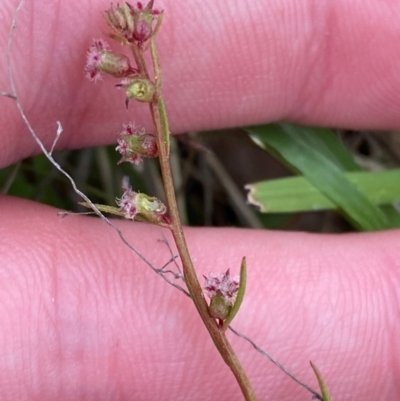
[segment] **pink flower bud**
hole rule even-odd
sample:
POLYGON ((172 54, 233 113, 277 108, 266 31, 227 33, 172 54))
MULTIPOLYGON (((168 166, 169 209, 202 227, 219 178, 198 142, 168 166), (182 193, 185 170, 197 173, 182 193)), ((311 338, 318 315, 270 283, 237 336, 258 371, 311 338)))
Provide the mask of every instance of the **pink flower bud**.
POLYGON ((86 76, 91 80, 95 81, 101 78, 101 72, 104 72, 118 78, 122 78, 130 76, 135 76, 137 73, 137 69, 131 67, 129 58, 121 54, 116 54, 109 51, 107 43, 101 39, 94 41, 93 45, 88 49, 86 67, 85 65, 86 76))
POLYGON ((164 225, 169 223, 168 217, 166 214, 167 210, 165 205, 161 201, 154 197, 151 197, 143 193, 134 192, 129 186, 123 187, 124 192, 120 199, 117 199, 116 203, 126 219, 143 221, 158 225, 164 225))
POLYGON ((158 156, 158 150, 156 138, 154 135, 145 133, 144 129, 140 130, 132 123, 123 126, 124 130, 120 133, 120 137, 118 140, 118 145, 116 149, 122 156, 118 163, 127 162, 138 165, 142 161, 142 157, 153 158, 158 156))
POLYGON ((134 39, 141 45, 145 42, 151 37, 152 33, 152 29, 151 20, 150 22, 145 20, 146 19, 138 19, 135 24, 135 28, 133 34, 134 39))
POLYGON ((229 268, 226 273, 211 273, 209 277, 205 277, 204 289, 206 294, 208 295, 210 299, 209 312, 210 316, 218 320, 218 324, 222 327, 223 325, 223 321, 228 317, 235 302, 239 287, 239 276, 230 277, 229 268))
POLYGON ((133 17, 131 14, 131 10, 127 3, 123 2, 121 6, 118 3, 115 7, 112 3, 110 9, 105 12, 104 15, 105 20, 116 36, 129 42, 129 38, 131 38, 133 34, 134 26, 133 17))
POLYGON ((209 277, 205 277, 204 290, 211 300, 215 297, 218 296, 223 298, 227 306, 233 306, 239 287, 239 276, 230 277, 230 273, 229 268, 225 274, 221 273, 211 273, 209 277))
POLYGON ((126 44, 131 43, 135 43, 140 49, 149 40, 154 33, 154 27, 161 12, 157 10, 153 10, 153 6, 154 0, 150 0, 146 6, 139 2, 134 6, 125 2, 118 6, 111 5, 110 9, 105 12, 104 16, 114 35, 119 38, 121 42, 126 44))

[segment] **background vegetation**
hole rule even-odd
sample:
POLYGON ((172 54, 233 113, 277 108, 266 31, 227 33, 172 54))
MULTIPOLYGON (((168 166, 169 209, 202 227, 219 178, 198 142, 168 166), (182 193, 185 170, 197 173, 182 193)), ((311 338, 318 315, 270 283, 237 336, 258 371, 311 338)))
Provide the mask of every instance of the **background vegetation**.
MULTIPOLYGON (((217 132, 189 133, 174 137, 171 160, 177 188, 179 206, 185 224, 195 226, 232 226, 315 232, 345 232, 357 230, 376 230, 400 226, 400 136, 396 133, 382 133, 333 131, 282 124, 271 125, 217 132), (249 206, 249 199, 258 206, 249 206)), ((162 183, 156 161, 148 159, 139 168, 123 163, 116 168, 119 155, 112 146, 54 153, 56 160, 74 177, 79 188, 89 196, 93 202, 114 205, 116 197, 120 197, 123 175, 129 176, 133 188, 163 199, 162 183)), ((3 193, 31 199, 65 210, 83 211, 77 203, 79 200, 70 185, 42 154, 0 170, 0 188, 3 193)))

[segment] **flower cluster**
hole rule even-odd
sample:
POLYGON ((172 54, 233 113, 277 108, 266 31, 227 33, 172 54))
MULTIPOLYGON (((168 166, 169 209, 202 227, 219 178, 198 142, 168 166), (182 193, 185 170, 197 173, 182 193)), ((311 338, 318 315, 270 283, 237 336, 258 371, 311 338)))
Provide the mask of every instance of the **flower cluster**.
POLYGON ((140 193, 135 192, 129 187, 125 187, 123 188, 124 192, 121 198, 117 199, 116 202, 119 207, 119 209, 123 214, 124 212, 124 217, 127 219, 131 219, 133 220, 137 213, 137 197, 140 193))
POLYGON ((116 149, 122 156, 118 163, 127 162, 137 165, 142 161, 142 157, 153 158, 158 156, 158 149, 155 135, 145 133, 144 129, 138 129, 131 121, 128 125, 123 125, 123 131, 119 133, 118 145, 116 149))
POLYGON ((151 197, 143 193, 139 193, 132 190, 129 186, 125 185, 123 188, 124 192, 121 198, 117 199, 116 202, 119 207, 119 211, 123 213, 125 218, 133 220, 135 219, 159 225, 162 224, 169 223, 168 217, 166 214, 167 210, 165 205, 161 201, 154 197, 151 197))
POLYGON ((162 12, 153 9, 154 0, 150 0, 148 4, 145 7, 141 2, 137 2, 136 7, 128 3, 124 2, 120 5, 111 5, 110 9, 105 12, 104 16, 113 33, 109 35, 124 44, 134 44, 140 49, 142 49, 146 43, 157 31, 157 24, 162 13, 162 12))
POLYGON ((231 278, 229 268, 226 273, 211 273, 209 277, 205 277, 204 290, 211 300, 217 296, 222 297, 224 301, 227 306, 231 306, 234 304, 239 287, 239 276, 232 276, 231 278))
POLYGON ((85 68, 86 76, 89 80, 96 81, 101 79, 101 73, 103 72, 111 75, 117 78, 124 78, 137 75, 137 69, 132 67, 130 64, 129 58, 121 54, 115 54, 110 51, 107 43, 101 39, 96 39, 89 48, 87 54, 87 59, 85 68))

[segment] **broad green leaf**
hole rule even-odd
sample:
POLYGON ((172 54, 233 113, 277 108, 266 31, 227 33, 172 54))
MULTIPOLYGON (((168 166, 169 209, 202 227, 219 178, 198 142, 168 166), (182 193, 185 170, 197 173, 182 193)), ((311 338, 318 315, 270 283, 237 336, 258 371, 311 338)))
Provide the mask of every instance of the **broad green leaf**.
MULTIPOLYGON (((248 195, 248 201, 253 204, 259 207, 261 212, 266 213, 285 213, 300 212, 314 210, 319 210, 336 209, 336 205, 332 200, 327 197, 303 177, 290 177, 286 178, 265 181, 246 185, 246 189, 250 191, 248 195)), ((400 183, 400 169, 376 172, 358 171, 344 173, 345 177, 357 187, 359 191, 373 203, 377 205, 390 204, 400 201, 400 185, 394 185, 395 182, 400 183)))
POLYGON ((325 130, 319 130, 302 127, 298 127, 288 124, 273 124, 268 126, 259 126, 246 128, 253 141, 285 163, 293 170, 301 174, 319 191, 327 198, 360 230, 369 231, 385 229, 391 226, 383 211, 370 200, 348 179, 344 173, 346 169, 356 170, 356 165, 350 162, 348 158, 339 159, 336 154, 336 145, 329 145, 329 141, 324 141, 324 136, 328 135, 325 130))
POLYGON ((310 364, 317 378, 319 385, 323 401, 331 401, 331 398, 326 384, 320 372, 316 366, 310 361, 310 364))

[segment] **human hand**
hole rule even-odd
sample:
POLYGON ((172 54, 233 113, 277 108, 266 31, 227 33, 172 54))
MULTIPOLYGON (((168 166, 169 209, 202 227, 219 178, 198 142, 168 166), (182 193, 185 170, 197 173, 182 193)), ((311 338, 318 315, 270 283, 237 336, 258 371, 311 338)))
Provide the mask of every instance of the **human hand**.
MULTIPOLYGON (((2 196, 0 203, 1 307, 0 356, 1 399, 84 400, 230 399, 240 397, 236 383, 214 348, 191 303, 149 271, 100 220, 75 216, 61 220, 54 209, 24 200, 2 196)), ((306 123, 362 128, 397 128, 399 118, 398 45, 399 28, 392 22, 400 6, 377 2, 325 5, 308 2, 201 2, 177 0, 163 6, 167 12, 158 40, 163 71, 164 91, 173 132, 253 124, 280 119, 306 123)), ((400 330, 396 312, 399 307, 399 231, 341 236, 226 229, 187 229, 188 240, 199 274, 239 267, 241 257, 247 255, 249 270, 248 292, 234 326, 254 339, 305 382, 315 383, 308 361, 313 360, 321 370, 336 400, 356 400, 397 399, 399 394, 399 352, 396 348, 400 330)), ((26 3, 17 22, 12 55, 19 99, 38 133, 49 148, 54 138, 55 120, 60 120, 65 128, 58 147, 74 148, 114 142, 115 127, 133 116, 137 123, 150 127, 147 114, 140 106, 131 104, 128 113, 123 106, 123 94, 102 83, 95 86, 84 79, 85 50, 93 37, 99 37, 106 28, 100 14, 110 3, 44 2, 39 1, 26 3)), ((249 344, 232 336, 232 340, 260 399, 307 399, 308 394, 250 348, 249 344)), ((39 152, 10 99, 2 98, 0 167, 39 152)), ((130 222, 117 222, 133 244, 160 267, 168 257, 157 228, 130 222)), ((0 70, 0 88, 8 91, 5 57, 0 70)), ((18 3, 1 4, 7 23, 18 3)), ((0 37, 4 56, 8 25, 2 23, 0 37)))

